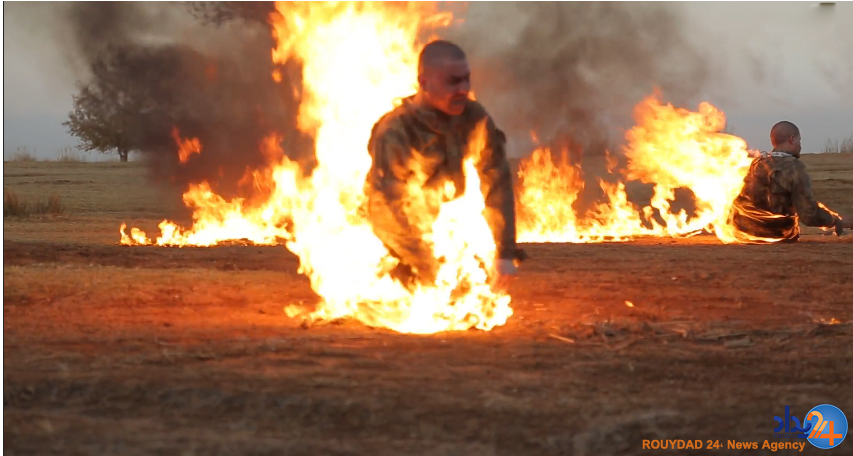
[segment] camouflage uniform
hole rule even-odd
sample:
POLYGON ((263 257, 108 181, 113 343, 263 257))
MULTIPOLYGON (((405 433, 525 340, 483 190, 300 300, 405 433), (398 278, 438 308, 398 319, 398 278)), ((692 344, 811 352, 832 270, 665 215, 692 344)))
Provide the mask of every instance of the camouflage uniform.
POLYGON ((430 248, 422 239, 422 227, 428 227, 438 214, 437 205, 419 213, 410 213, 406 200, 408 196, 407 186, 412 185, 427 189, 440 189, 449 180, 455 184, 457 198, 465 192, 463 159, 467 158, 469 136, 480 121, 486 120, 487 135, 485 148, 475 160, 481 181, 481 190, 486 197, 486 217, 494 236, 499 258, 510 259, 521 257, 516 245, 515 209, 511 174, 505 152, 505 137, 485 111, 484 107, 475 101, 468 101, 462 115, 450 116, 434 109, 419 105, 413 96, 403 100, 402 104, 381 118, 374 126, 368 148, 372 158, 372 166, 366 179, 367 211, 375 233, 405 266, 417 268, 419 278, 428 283, 434 280, 436 271, 430 248))
POLYGON ((813 197, 810 178, 803 163, 790 154, 780 152, 762 153, 754 158, 744 182, 744 187, 735 201, 732 219, 735 227, 742 232, 752 236, 795 241, 799 238, 799 227, 798 220, 808 226, 829 227, 836 225, 837 218, 825 209, 819 206, 813 197))

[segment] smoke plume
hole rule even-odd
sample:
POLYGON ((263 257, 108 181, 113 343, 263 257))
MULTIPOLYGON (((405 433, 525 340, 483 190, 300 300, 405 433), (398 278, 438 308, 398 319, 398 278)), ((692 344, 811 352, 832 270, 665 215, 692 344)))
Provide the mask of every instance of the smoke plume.
POLYGON ((677 12, 669 5, 634 3, 600 3, 580 2, 524 3, 472 4, 463 25, 454 30, 452 36, 466 51, 472 66, 472 77, 475 93, 513 140, 511 153, 518 156, 531 150, 530 132, 534 131, 542 143, 557 146, 573 145, 592 154, 601 153, 621 140, 621 129, 631 126, 632 107, 656 87, 661 88, 667 98, 676 101, 695 95, 705 81, 706 63, 685 41, 677 12))
MULTIPOLYGON (((463 24, 452 31, 450 38, 460 44, 466 52, 472 68, 472 83, 477 99, 481 100, 508 137, 508 155, 522 159, 539 145, 551 148, 554 161, 583 166, 579 177, 585 182, 574 209, 584 212, 603 196, 597 180, 615 181, 620 176, 610 174, 610 170, 624 168, 625 162, 621 152, 625 131, 633 125, 633 108, 643 98, 659 88, 667 101, 682 105, 697 95, 707 79, 708 65, 699 52, 688 44, 679 11, 670 5, 614 2, 558 2, 550 3, 472 3, 463 24)), ((628 187, 632 200, 646 204, 651 196, 651 185, 633 184, 628 187)), ((680 195, 674 207, 689 207, 691 197, 680 195)))
MULTIPOLYGON (((270 50, 274 43, 266 20, 274 6, 269 2, 227 3, 201 2, 193 5, 134 3, 75 3, 67 6, 70 51, 93 84, 98 82, 97 69, 121 79, 137 93, 144 93, 146 109, 139 109, 133 136, 134 148, 141 151, 151 164, 152 175, 185 189, 187 183, 211 180, 222 196, 249 196, 255 189, 241 187, 247 171, 261 167, 272 159, 258 146, 272 132, 284 133, 284 153, 312 168, 313 141, 295 127, 301 80, 298 66, 283 68, 284 84, 273 83, 270 50), (203 150, 179 167, 171 128, 177 127, 182 137, 198 137, 203 150)), ((529 136, 534 131, 542 144, 569 151, 575 163, 584 155, 601 155, 606 149, 616 153, 625 128, 630 128, 632 107, 657 86, 672 102, 687 101, 705 83, 706 63, 685 41, 676 9, 665 4, 585 3, 530 3, 472 4, 464 14, 464 23, 441 34, 463 46, 472 65, 475 92, 510 138, 509 154, 520 158, 535 148, 529 136)))
POLYGON ((281 144, 288 155, 310 169, 313 163, 313 141, 296 128, 301 72, 297 66, 275 67, 270 58, 270 50, 274 45, 266 19, 274 8, 271 2, 240 3, 155 4, 147 3, 82 3, 68 4, 66 12, 69 50, 75 68, 82 69, 81 81, 100 90, 114 90, 128 100, 120 109, 130 117, 128 135, 132 150, 141 151, 155 181, 172 182, 181 193, 190 184, 208 180, 215 191, 224 197, 260 197, 247 175, 279 158, 259 146, 275 133, 282 135, 281 144), (192 155, 186 163, 179 165, 176 142, 172 134, 175 127, 182 138, 197 138, 203 147, 201 153, 192 155), (278 69, 283 79, 281 84, 272 79, 273 69, 278 69))

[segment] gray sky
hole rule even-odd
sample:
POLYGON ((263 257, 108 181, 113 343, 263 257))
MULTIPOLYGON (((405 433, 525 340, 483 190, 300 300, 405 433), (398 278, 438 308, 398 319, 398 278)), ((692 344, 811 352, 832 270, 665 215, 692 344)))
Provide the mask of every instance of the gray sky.
POLYGON ((778 120, 790 120, 799 125, 803 136, 804 151, 821 151, 828 139, 841 139, 853 136, 853 17, 853 2, 840 2, 833 6, 818 6, 817 2, 741 2, 737 3, 693 3, 684 5, 691 23, 692 32, 687 35, 705 50, 716 70, 717 83, 708 88, 707 100, 724 110, 735 133, 747 140, 752 148, 769 148, 769 128, 778 120))
MULTIPOLYGON (((676 5, 683 8, 687 35, 710 60, 713 77, 700 98, 711 102, 726 113, 733 132, 747 140, 751 148, 765 149, 769 147, 768 130, 778 120, 789 120, 799 125, 803 135, 804 151, 821 151, 828 139, 843 139, 853 135, 853 2, 821 7, 815 2, 790 3, 760 2, 690 3, 676 5)), ((62 64, 66 58, 54 44, 56 37, 49 26, 19 13, 26 5, 5 2, 3 6, 3 51, 4 97, 3 139, 4 157, 8 157, 21 145, 35 150, 39 157, 54 158, 60 148, 76 144, 61 125, 71 107, 71 97, 75 90, 75 76, 62 64)), ((694 111, 698 106, 683 106, 694 111)))
POLYGON ((5 2, 3 6, 3 140, 4 158, 10 155, 20 146, 27 146, 31 151, 34 147, 38 156, 54 158, 59 148, 75 145, 74 139, 68 136, 61 125, 71 108, 71 96, 75 91, 74 77, 61 71, 63 57, 53 43, 53 37, 45 24, 40 24, 20 12, 26 5, 5 2))

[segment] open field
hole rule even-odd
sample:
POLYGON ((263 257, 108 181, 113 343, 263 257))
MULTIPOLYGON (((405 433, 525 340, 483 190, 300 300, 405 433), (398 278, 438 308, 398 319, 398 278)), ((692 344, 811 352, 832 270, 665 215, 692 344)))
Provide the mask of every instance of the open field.
MULTIPOLYGON (((774 416, 783 416, 786 404, 800 420, 816 404, 831 403, 853 417, 853 234, 838 238, 807 227, 798 244, 766 246, 723 245, 707 235, 683 240, 653 239, 617 244, 526 246, 531 256, 512 288, 514 315, 497 329, 411 337, 347 322, 304 328, 283 314, 285 304, 316 301, 306 278, 297 274, 298 260, 282 247, 157 248, 117 246, 121 222, 153 232, 163 217, 186 217, 175 195, 147 184, 142 163, 4 163, 4 189, 30 201, 58 194, 64 210, 61 215, 4 216, 4 451, 10 455, 137 454, 471 455, 564 454, 585 455, 642 453, 642 439, 719 440, 725 450, 728 441, 773 441, 774 416)), ((853 154, 804 155, 818 199, 837 211, 853 213, 853 154)), ((853 443, 845 441, 835 454, 845 454, 853 443)), ((820 452, 806 442, 805 454, 820 452)), ((756 451, 724 450, 727 455, 756 451)))

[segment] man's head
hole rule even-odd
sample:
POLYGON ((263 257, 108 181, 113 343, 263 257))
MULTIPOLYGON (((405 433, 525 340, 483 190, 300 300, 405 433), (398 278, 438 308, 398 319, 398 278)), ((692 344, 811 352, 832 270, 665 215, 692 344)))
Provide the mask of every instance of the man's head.
POLYGON ((451 115, 460 115, 464 110, 466 101, 469 97, 470 85, 470 69, 465 55, 460 47, 448 41, 438 40, 426 45, 419 56, 418 69, 418 80, 420 87, 420 92, 424 101, 434 108, 451 115))
POLYGON ((783 152, 789 153, 795 157, 799 157, 801 150, 801 138, 799 129, 796 125, 788 121, 780 121, 772 127, 770 135, 771 142, 773 146, 773 150, 783 152))

